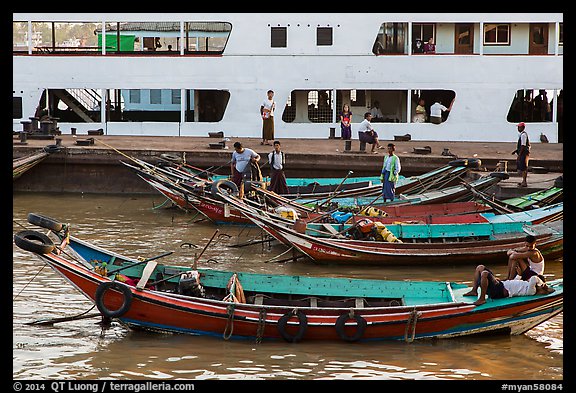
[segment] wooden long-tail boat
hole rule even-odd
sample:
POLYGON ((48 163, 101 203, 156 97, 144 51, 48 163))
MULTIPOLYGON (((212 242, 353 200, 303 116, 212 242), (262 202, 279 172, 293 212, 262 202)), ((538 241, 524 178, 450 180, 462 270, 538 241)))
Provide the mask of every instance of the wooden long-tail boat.
MULTIPOLYGON (((231 182, 223 180, 216 182, 204 179, 180 178, 174 172, 174 168, 167 169, 160 167, 154 167, 146 163, 134 165, 121 161, 151 186, 183 210, 201 213, 205 217, 217 224, 252 224, 249 220, 237 210, 218 197, 217 192, 219 184, 231 182)), ((396 220, 427 222, 434 220, 438 222, 485 222, 484 218, 476 213, 489 210, 491 208, 472 201, 451 206, 440 201, 450 201, 450 195, 461 198, 465 195, 471 195, 470 190, 461 186, 456 188, 450 187, 448 192, 436 192, 432 190, 425 193, 415 195, 403 203, 399 203, 389 210, 396 220), (438 199, 439 203, 424 210, 415 207, 420 200, 425 201, 431 206, 431 200, 438 199), (399 215, 398 209, 406 209, 399 215)), ((303 214, 303 219, 317 219, 319 215, 317 208, 304 205, 259 187, 254 187, 254 192, 266 200, 265 204, 273 207, 284 206, 294 210, 299 214, 303 214)), ((497 176, 482 178, 471 183, 481 189, 497 183, 501 179, 497 176)), ((439 176, 436 180, 448 181, 446 176, 450 178, 458 177, 461 172, 455 171, 453 167, 448 166, 442 171, 436 172, 439 176)), ((376 219, 384 222, 389 222, 393 219, 382 217, 376 219)), ((381 209, 385 211, 384 206, 376 205, 381 209)), ((330 205, 326 205, 325 209, 330 209, 330 205)))
MULTIPOLYGON (((342 179, 305 178, 287 179, 289 193, 280 195, 286 198, 293 199, 312 199, 319 200, 333 197, 336 192, 340 198, 348 197, 373 196, 380 195, 382 186, 379 177, 373 177, 359 178, 349 177, 350 173, 342 179)), ((408 177, 400 176, 395 188, 398 194, 402 193, 408 195, 457 184, 460 179, 472 168, 478 168, 481 164, 480 159, 461 159, 450 161, 445 165, 421 175, 408 177)), ((211 174, 208 175, 204 172, 199 172, 198 167, 191 171, 187 165, 179 160, 180 164, 176 165, 172 162, 160 161, 161 170, 176 181, 197 181, 201 175, 207 182, 215 182, 228 179, 228 176, 211 174)), ((141 160, 133 159, 138 165, 154 170, 152 165, 141 160)))
MULTIPOLYGON (((477 199, 474 195, 473 190, 481 191, 486 190, 495 185, 509 175, 496 172, 491 172, 489 175, 480 177, 470 182, 437 189, 433 189, 422 193, 406 194, 396 190, 397 197, 393 201, 383 202, 364 196, 344 197, 338 196, 331 198, 330 202, 334 205, 345 207, 357 207, 371 204, 376 207, 381 208, 387 206, 417 204, 426 205, 450 202, 467 201, 477 199)), ((319 202, 315 200, 304 199, 299 202, 305 206, 313 206, 319 202)))
POLYGON ((316 224, 317 228, 305 222, 296 221, 293 225, 288 225, 263 211, 249 207, 231 195, 222 195, 229 203, 237 208, 263 230, 289 247, 293 247, 313 260, 320 263, 386 265, 439 264, 500 264, 508 262, 507 250, 524 246, 526 234, 533 234, 537 239, 537 246, 546 258, 557 259, 563 255, 563 220, 558 220, 544 224, 528 225, 524 222, 476 223, 442 225, 443 224, 398 224, 385 226, 392 235, 392 239, 400 239, 402 242, 377 240, 377 233, 368 232, 372 235, 362 237, 354 235, 358 232, 355 225, 316 224))
POLYGON ((27 230, 16 233, 14 239, 15 245, 37 256, 97 306, 105 321, 116 320, 128 328, 155 332, 213 336, 224 339, 254 340, 260 342, 283 340, 290 342, 309 341, 325 341, 346 342, 388 340, 406 341, 494 334, 520 335, 563 311, 563 279, 549 280, 546 294, 498 299, 487 299, 486 303, 476 306, 474 297, 464 296, 470 289, 467 285, 454 282, 436 281, 402 281, 264 274, 196 268, 195 260, 192 267, 168 265, 157 261, 169 253, 142 260, 129 257, 79 239, 69 233, 70 226, 47 217, 30 213, 28 221, 43 228, 42 232, 27 230))

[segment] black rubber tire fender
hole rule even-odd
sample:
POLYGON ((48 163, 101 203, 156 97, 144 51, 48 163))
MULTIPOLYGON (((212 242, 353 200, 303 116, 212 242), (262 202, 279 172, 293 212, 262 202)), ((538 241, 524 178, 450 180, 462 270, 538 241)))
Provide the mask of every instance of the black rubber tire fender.
POLYGON ((277 327, 281 336, 285 341, 293 343, 299 342, 303 337, 306 332, 308 323, 307 317, 301 310, 297 310, 295 314, 293 311, 288 312, 281 317, 278 321, 277 327), (298 318, 299 323, 297 333, 294 335, 289 334, 286 330, 287 323, 294 316, 298 318))
POLYGON ((453 160, 448 163, 448 165, 456 167, 461 167, 461 166, 470 168, 474 168, 476 169, 480 167, 481 165, 481 160, 477 158, 472 158, 470 159, 459 159, 453 160))
POLYGON ((505 180, 509 179, 510 175, 508 173, 504 172, 491 172, 489 175, 489 176, 499 178, 503 180, 505 180))
POLYGON ((130 309, 133 297, 132 293, 129 287, 126 285, 116 281, 108 281, 100 284, 96 290, 95 295, 95 302, 98 309, 103 315, 109 318, 117 318, 122 316, 130 309), (116 310, 109 310, 104 304, 104 295, 109 290, 116 290, 122 293, 124 300, 121 306, 116 310))
POLYGON ((51 144, 53 145, 48 145, 43 148, 43 151, 49 154, 55 153, 59 152, 62 148, 63 147, 56 144, 51 144))
POLYGON ((183 157, 180 156, 176 154, 166 153, 162 153, 160 156, 161 158, 171 162, 178 163, 180 164, 183 163, 183 157))
POLYGON ((46 235, 42 233, 36 231, 30 230, 24 230, 19 232, 14 235, 14 241, 17 246, 26 251, 41 254, 46 254, 50 253, 54 250, 55 246, 52 240, 46 235))
POLYGON ((558 177, 557 177, 554 182, 554 187, 559 188, 563 188, 563 175, 562 175, 558 177))
POLYGON ((359 340, 363 336, 367 326, 367 322, 361 315, 355 314, 351 316, 348 312, 339 316, 336 322, 335 327, 338 334, 340 338, 346 341, 350 342, 354 342, 359 340), (356 321, 357 329, 354 335, 347 335, 344 329, 346 322, 351 319, 353 319, 356 321))
POLYGON ((63 224, 56 220, 46 216, 40 214, 34 213, 29 213, 27 217, 28 223, 51 230, 55 232, 60 232, 63 228, 63 224))
POLYGON ((214 198, 220 200, 222 199, 219 194, 225 189, 230 193, 236 196, 240 194, 237 185, 233 182, 229 180, 222 179, 212 183, 211 188, 211 193, 214 198))

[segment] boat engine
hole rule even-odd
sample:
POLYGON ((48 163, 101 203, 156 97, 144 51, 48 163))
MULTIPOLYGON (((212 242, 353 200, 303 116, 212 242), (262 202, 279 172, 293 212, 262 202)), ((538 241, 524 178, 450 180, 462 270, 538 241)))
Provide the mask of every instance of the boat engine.
POLYGON ((196 297, 205 297, 205 290, 203 286, 200 282, 200 276, 198 271, 188 271, 180 275, 180 279, 178 285, 178 293, 184 295, 196 297))

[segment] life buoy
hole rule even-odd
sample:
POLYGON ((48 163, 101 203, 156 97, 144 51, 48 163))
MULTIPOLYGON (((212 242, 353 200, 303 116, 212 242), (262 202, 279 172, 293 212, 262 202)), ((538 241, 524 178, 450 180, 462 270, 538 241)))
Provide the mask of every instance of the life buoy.
POLYGON ((96 290, 95 295, 95 299, 96 305, 99 311, 105 316, 111 318, 117 318, 122 316, 130 309, 132 301, 133 296, 130 288, 126 285, 116 281, 108 281, 100 284, 96 290), (122 293, 124 300, 121 306, 116 310, 111 310, 107 308, 104 304, 104 295, 109 289, 116 290, 122 293))
POLYGON ((51 239, 45 234, 30 230, 25 230, 19 232, 14 235, 14 241, 17 246, 27 251, 36 253, 41 254, 48 254, 54 250, 55 246, 51 239))
POLYGON ((285 341, 294 343, 300 341, 304 335, 307 329, 307 317, 302 311, 298 310, 295 312, 291 311, 283 315, 278 321, 278 330, 285 341), (294 335, 289 334, 286 330, 287 323, 293 316, 297 317, 299 322, 298 325, 298 332, 294 335))
POLYGON ((232 194, 238 196, 239 193, 237 185, 231 181, 222 179, 212 183, 211 188, 211 193, 214 198, 221 200, 220 194, 225 190, 228 194, 232 194))
POLYGON ((57 232, 61 231, 63 228, 63 224, 49 217, 45 216, 35 213, 29 213, 27 219, 30 224, 36 225, 57 232))
POLYGON ((504 172, 492 172, 488 175, 491 177, 499 178, 503 180, 505 180, 509 179, 510 175, 508 173, 504 172))
POLYGON ((346 313, 339 316, 336 322, 335 327, 338 334, 340 338, 346 341, 353 342, 359 340, 363 335, 367 326, 366 320, 361 316, 357 314, 351 315, 350 313, 346 313), (349 319, 353 319, 356 321, 356 325, 357 329, 354 335, 350 336, 344 331, 345 324, 349 319))

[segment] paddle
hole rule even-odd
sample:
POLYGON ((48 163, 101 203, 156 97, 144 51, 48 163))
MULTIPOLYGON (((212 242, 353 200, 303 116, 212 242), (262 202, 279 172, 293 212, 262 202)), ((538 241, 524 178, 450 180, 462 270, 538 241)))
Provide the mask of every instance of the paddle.
POLYGON ((219 229, 216 229, 214 233, 207 244, 206 244, 204 248, 201 252, 197 257, 195 255, 195 259, 193 263, 193 269, 196 270, 197 268, 197 263, 200 258, 203 254, 214 238, 219 232, 219 229))
POLYGON ((461 183, 468 189, 476 196, 478 197, 494 209, 499 213, 502 214, 502 213, 506 214, 513 213, 514 211, 493 201, 488 198, 481 192, 477 190, 471 185, 465 181, 461 179, 461 183))
POLYGON ((331 200, 336 196, 339 189, 351 174, 353 174, 353 171, 349 171, 347 175, 345 176, 341 182, 336 188, 333 193, 334 193, 332 197, 329 198, 318 206, 319 207, 320 207, 327 203, 331 200))
MULTIPOLYGON (((195 258, 192 266, 195 271, 197 268, 197 262, 205 251, 216 235, 219 231, 219 229, 216 229, 216 230, 209 241, 205 246, 201 253, 197 257, 195 254, 195 258)), ((169 276, 159 280, 153 282, 148 285, 153 286, 179 276, 185 272, 179 272, 177 273, 169 276)))

